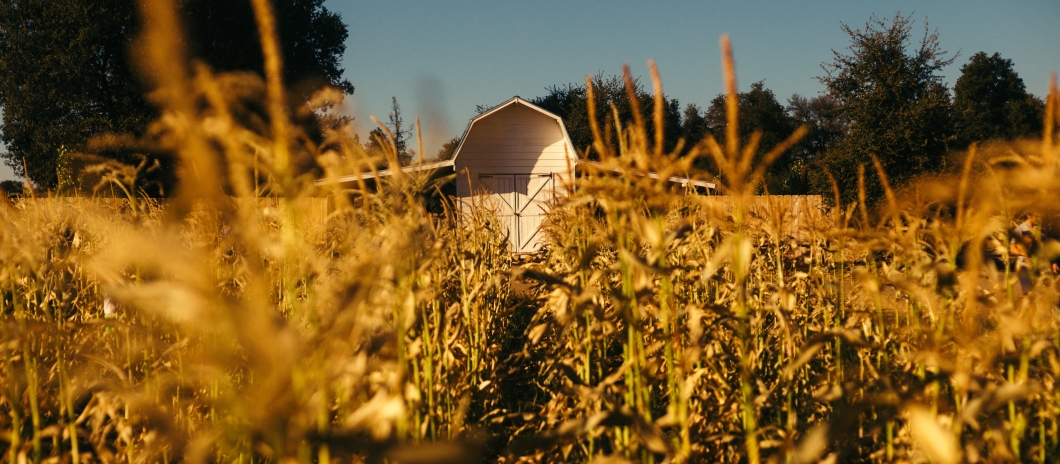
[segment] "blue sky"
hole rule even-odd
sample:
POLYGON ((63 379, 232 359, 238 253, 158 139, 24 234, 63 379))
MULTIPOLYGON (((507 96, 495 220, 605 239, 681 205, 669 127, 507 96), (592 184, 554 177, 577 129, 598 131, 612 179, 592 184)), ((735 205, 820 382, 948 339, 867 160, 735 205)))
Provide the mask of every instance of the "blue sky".
POLYGON ((385 121, 392 95, 397 97, 407 120, 419 115, 426 131, 435 134, 425 151, 431 156, 441 142, 461 133, 477 105, 495 105, 515 95, 530 98, 543 95, 547 86, 583 82, 585 74, 619 74, 623 63, 628 63, 634 75, 648 79, 647 59, 654 59, 659 67, 665 92, 671 97, 705 107, 722 89, 718 37, 727 32, 733 40, 740 90, 761 79, 783 103, 795 92, 809 97, 824 90, 814 77, 822 75, 821 62, 832 61, 832 50, 844 51, 849 42, 841 23, 860 29, 873 13, 889 19, 897 12, 913 15, 915 39, 921 38, 925 21, 939 32, 942 49, 961 55, 946 71, 946 80, 952 87, 961 66, 976 51, 997 52, 1012 60, 1031 93, 1045 95, 1050 73, 1060 68, 1060 1, 796 1, 751 2, 747 1, 447 1, 355 2, 344 0, 326 0, 326 7, 342 14, 350 32, 344 63, 349 80, 357 87, 350 106, 363 132, 373 127, 368 114, 385 121))
MULTIPOLYGON (((1060 0, 960 1, 727 1, 598 1, 420 0, 375 2, 343 0, 325 0, 325 7, 340 14, 350 30, 343 62, 347 77, 357 89, 346 105, 363 134, 374 127, 370 114, 385 122, 392 96, 397 97, 407 123, 420 116, 430 157, 445 140, 460 134, 478 105, 494 105, 516 95, 528 98, 544 95, 546 86, 583 83, 585 74, 620 74, 623 63, 628 63, 634 75, 647 77, 646 60, 654 58, 662 75, 664 91, 684 104, 693 102, 703 107, 722 90, 718 38, 727 32, 733 40, 740 90, 761 79, 784 103, 794 92, 811 97, 824 89, 814 78, 823 74, 820 64, 832 60, 832 50, 844 51, 849 42, 840 24, 861 28, 873 13, 888 19, 899 11, 915 20, 914 38, 919 40, 926 20, 932 30, 938 29, 942 49, 961 55, 944 73, 950 87, 959 75, 960 66, 977 51, 996 52, 1011 60, 1032 94, 1045 95, 1050 73, 1060 69, 1060 0)), ((0 178, 12 178, 6 168, 0 168, 0 178)))

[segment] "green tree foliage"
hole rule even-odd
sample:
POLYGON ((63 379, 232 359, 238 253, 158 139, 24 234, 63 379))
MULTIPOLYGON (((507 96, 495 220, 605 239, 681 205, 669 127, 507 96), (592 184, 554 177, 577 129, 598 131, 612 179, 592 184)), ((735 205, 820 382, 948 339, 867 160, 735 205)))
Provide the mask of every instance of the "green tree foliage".
MULTIPOLYGON (((593 139, 588 114, 587 92, 584 85, 578 86, 569 85, 562 87, 554 86, 547 89, 548 93, 544 96, 533 99, 531 102, 563 118, 569 135, 575 148, 584 151, 591 160, 599 156, 591 150, 593 139)), ((622 125, 629 125, 633 120, 633 102, 625 86, 623 78, 618 76, 605 77, 599 73, 592 80, 598 123, 604 137, 618 146, 618 134, 615 128, 612 106, 617 112, 622 125)), ((682 134, 682 125, 680 108, 678 100, 664 97, 665 103, 664 119, 665 152, 673 151, 682 134)), ((652 113, 654 106, 654 97, 644 89, 638 78, 633 83, 635 98, 646 126, 649 140, 654 140, 655 129, 652 113)))
POLYGON ((458 136, 445 143, 438 152, 435 157, 435 161, 443 161, 452 159, 463 137, 458 136))
MULTIPOLYGON (((790 136, 798 126, 797 121, 787 113, 786 108, 777 101, 773 92, 765 87, 762 81, 752 84, 750 90, 738 94, 739 115, 740 115, 738 132, 741 147, 745 145, 756 132, 761 134, 757 152, 757 156, 762 156, 790 136)), ((801 161, 796 159, 789 153, 785 153, 772 164, 767 172, 765 186, 771 194, 792 194, 803 193, 804 188, 800 185, 801 161)), ((709 132, 724 146, 727 125, 725 95, 718 94, 711 102, 704 115, 704 121, 709 132)), ((686 111, 686 122, 692 120, 686 111)))
POLYGON ((109 132, 141 132, 153 114, 134 75, 128 52, 135 33, 136 7, 132 1, 90 0, 29 0, 16 2, 0 1, 0 105, 4 106, 3 139, 9 150, 3 157, 17 175, 27 175, 36 184, 50 188, 58 186, 60 153, 83 144, 91 135, 109 132))
POLYGON ((1002 58, 997 52, 990 56, 983 52, 978 52, 961 69, 962 73, 954 86, 954 112, 958 146, 965 147, 971 143, 999 139, 1013 139, 1024 136, 1040 135, 1043 125, 1042 116, 1045 103, 1026 92, 1024 82, 1015 71, 1011 60, 1002 58))
MULTIPOLYGON (((939 72, 954 60, 939 48, 937 32, 928 32, 925 24, 925 34, 916 47, 911 49, 909 44, 912 24, 909 18, 896 14, 889 22, 874 16, 868 21, 864 30, 855 30, 846 25, 841 28, 850 38, 849 56, 833 50, 835 61, 822 65, 827 74, 819 79, 827 88, 828 95, 835 99, 837 117, 847 122, 845 134, 822 157, 820 165, 831 172, 838 182, 843 203, 856 201, 858 193, 858 165, 866 165, 866 195, 871 204, 883 197, 883 188, 874 171, 870 156, 875 155, 881 162, 893 186, 900 186, 920 174, 941 169, 948 141, 953 135, 950 98, 939 72)), ((831 184, 821 169, 815 169, 810 178, 813 190, 830 198, 831 184)))
MULTIPOLYGON (((5 161, 19 175, 26 176, 37 185, 49 189, 59 186, 59 153, 84 151, 90 137, 107 133, 122 133, 140 137, 157 113, 144 97, 146 90, 137 78, 130 48, 139 28, 136 0, 21 0, 0 2, 0 106, 4 108, 2 141, 8 146, 5 161)), ((348 32, 338 15, 325 9, 321 0, 276 0, 275 7, 287 81, 301 98, 326 84, 352 93, 353 85, 342 79, 339 64, 348 32)), ((179 4, 188 30, 187 43, 191 54, 217 71, 248 70, 263 74, 262 56, 256 25, 249 2, 242 0, 185 0, 179 4)), ((173 165, 166 156, 157 153, 162 164, 156 175, 172 178, 173 165)), ((123 162, 136 165, 143 153, 108 153, 123 162)))

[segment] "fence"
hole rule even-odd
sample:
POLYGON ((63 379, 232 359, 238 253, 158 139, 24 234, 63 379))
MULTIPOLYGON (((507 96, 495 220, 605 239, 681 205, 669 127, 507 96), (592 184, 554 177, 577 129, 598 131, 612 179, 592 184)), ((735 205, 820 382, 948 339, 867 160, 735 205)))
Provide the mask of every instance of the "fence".
MULTIPOLYGON (((263 198, 249 199, 227 198, 227 206, 235 207, 244 201, 256 202, 264 217, 275 217, 286 216, 295 218, 298 223, 314 229, 324 226, 333 207, 329 198, 306 197, 295 199, 263 198)), ((24 208, 30 205, 61 208, 70 208, 84 211, 101 210, 122 214, 131 212, 133 208, 129 200, 121 198, 87 197, 70 196, 71 197, 23 198, 6 205, 18 209, 24 208)), ((142 198, 137 200, 137 211, 163 215, 165 208, 164 200, 142 198)))
MULTIPOLYGON (((761 222, 766 230, 774 230, 782 236, 802 237, 810 231, 823 226, 827 211, 820 195, 804 195, 796 196, 778 195, 776 196, 754 196, 750 198, 750 204, 746 206, 745 214, 748 220, 761 222)), ((730 217, 734 211, 734 197, 728 196, 701 197, 703 207, 711 214, 720 218, 730 217)))

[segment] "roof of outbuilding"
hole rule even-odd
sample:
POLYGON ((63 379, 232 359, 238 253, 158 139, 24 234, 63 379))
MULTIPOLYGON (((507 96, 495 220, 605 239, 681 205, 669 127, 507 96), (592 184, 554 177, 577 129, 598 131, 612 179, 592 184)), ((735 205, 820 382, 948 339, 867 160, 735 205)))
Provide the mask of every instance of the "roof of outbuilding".
POLYGON ((461 141, 454 153, 453 160, 455 161, 459 155, 470 132, 475 123, 512 105, 523 105, 555 120, 558 124, 562 132, 564 139, 576 161, 578 158, 578 154, 572 143, 563 120, 561 117, 517 96, 515 96, 510 99, 485 111, 476 116, 471 118, 461 137, 461 141))
MULTIPOLYGON (((339 177, 333 181, 327 178, 317 180, 316 184, 321 185, 333 182, 338 183, 354 182, 361 180, 368 180, 395 175, 397 171, 393 169, 386 169, 384 170, 363 172, 339 177)), ((400 167, 401 173, 411 173, 449 168, 454 166, 452 159, 448 160, 430 163, 423 163, 400 167)))

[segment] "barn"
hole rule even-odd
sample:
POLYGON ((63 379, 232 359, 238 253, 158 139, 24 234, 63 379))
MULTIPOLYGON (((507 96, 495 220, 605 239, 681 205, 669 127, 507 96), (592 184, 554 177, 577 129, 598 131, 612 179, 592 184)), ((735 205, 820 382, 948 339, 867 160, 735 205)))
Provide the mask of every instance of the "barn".
POLYGON ((456 197, 467 200, 476 194, 486 195, 484 200, 496 206, 498 218, 509 232, 509 239, 514 252, 530 252, 539 248, 538 231, 550 204, 561 190, 562 182, 572 176, 578 158, 561 118, 516 96, 470 120, 452 160, 456 175, 456 197))
MULTIPOLYGON (((541 247, 539 230, 551 204, 563 192, 562 185, 574 175, 576 166, 581 163, 561 118, 519 97, 513 98, 471 119, 452 158, 446 161, 403 167, 404 172, 428 171, 441 175, 455 173, 455 196, 463 208, 469 208, 472 199, 493 205, 507 232, 512 251, 518 253, 533 252, 541 247)), ((691 182, 702 188, 713 188, 712 184, 673 177, 672 182, 687 184, 691 182)), ((338 182, 352 182, 367 178, 367 174, 356 174, 339 178, 338 182)), ((371 177, 389 176, 391 171, 381 171, 371 177)))

